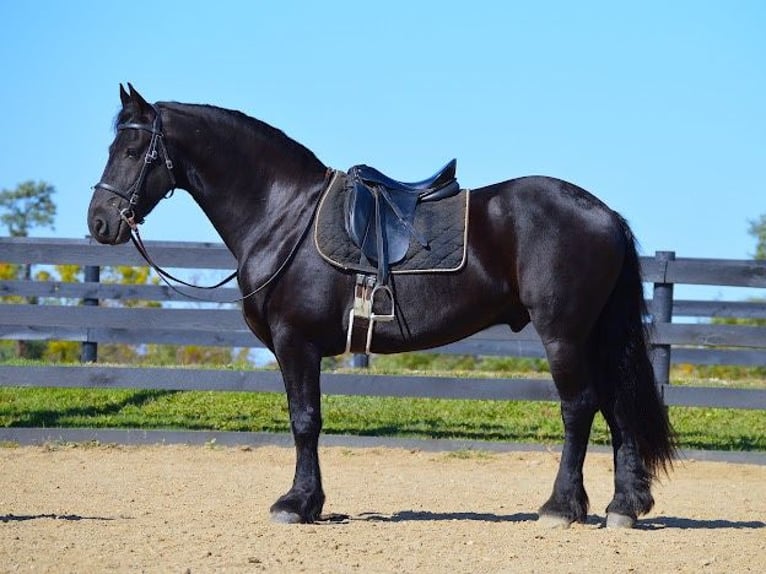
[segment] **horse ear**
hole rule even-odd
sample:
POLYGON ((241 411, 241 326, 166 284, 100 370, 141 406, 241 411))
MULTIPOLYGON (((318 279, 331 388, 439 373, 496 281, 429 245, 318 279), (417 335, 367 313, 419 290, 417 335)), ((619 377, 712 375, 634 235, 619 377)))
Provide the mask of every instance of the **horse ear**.
MULTIPOLYGON (((129 101, 136 105, 141 112, 145 111, 151 107, 136 89, 132 85, 129 81, 127 84, 129 92, 129 101)), ((125 104, 125 101, 122 102, 125 104)))
POLYGON ((123 86, 121 82, 120 84, 120 97, 123 107, 126 107, 130 101, 130 96, 123 86))

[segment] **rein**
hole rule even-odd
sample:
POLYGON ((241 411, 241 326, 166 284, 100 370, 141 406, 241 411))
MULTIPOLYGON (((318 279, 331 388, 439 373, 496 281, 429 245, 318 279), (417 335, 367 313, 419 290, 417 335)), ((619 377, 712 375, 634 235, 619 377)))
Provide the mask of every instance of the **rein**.
MULTIPOLYGON (((210 286, 201 286, 188 283, 175 277, 157 265, 151 258, 140 236, 138 225, 134 223, 131 227, 131 239, 138 252, 171 290, 185 297, 201 301, 217 303, 236 303, 241 302, 257 294, 273 283, 292 260, 303 242, 312 226, 314 218, 318 209, 319 201, 317 201, 306 226, 300 235, 285 259, 272 275, 258 287, 245 295, 229 300, 212 300, 186 293, 168 281, 171 280, 188 287, 199 289, 214 289, 222 286, 237 277, 238 271, 234 272, 220 282, 210 286)), ((338 172, 334 172, 333 178, 328 187, 334 183, 338 172)))
MULTIPOLYGON (((101 181, 94 186, 119 196, 128 202, 128 206, 120 210, 120 218, 129 226, 131 241, 140 255, 170 289, 187 298, 208 302, 223 303, 234 303, 241 302, 255 295, 273 283, 293 258, 309 231, 318 208, 319 201, 315 204, 307 225, 281 265, 264 283, 245 295, 231 300, 216 301, 186 293, 171 283, 170 280, 187 287, 203 290, 211 290, 221 287, 237 277, 239 271, 235 271, 215 285, 203 286, 192 284, 174 276, 159 266, 151 257, 140 235, 138 226, 145 221, 143 217, 137 220, 134 208, 138 202, 149 168, 161 153, 171 182, 171 189, 166 193, 165 198, 171 197, 176 187, 176 181, 172 170, 174 165, 165 146, 160 114, 156 106, 151 106, 155 113, 155 118, 152 124, 132 123, 119 124, 116 130, 135 129, 149 132, 152 136, 137 179, 127 190, 123 191, 112 185, 101 181)), ((330 180, 324 188, 331 187, 337 181, 338 171, 328 170, 324 181, 330 180)))
POLYGON ((153 269, 168 287, 175 292, 185 297, 201 301, 221 303, 233 303, 241 301, 250 296, 224 301, 213 301, 206 298, 199 297, 183 292, 170 282, 170 280, 187 287, 203 290, 211 290, 221 287, 234 279, 237 275, 237 271, 233 272, 221 281, 213 285, 203 286, 189 283, 174 276, 159 266, 151 257, 140 235, 137 223, 131 224, 131 240, 136 249, 149 266, 153 269))
MULTIPOLYGON (((210 286, 201 286, 188 283, 175 277, 167 272, 152 260, 142 240, 136 223, 129 224, 131 228, 131 240, 138 251, 151 268, 155 270, 166 285, 175 292, 185 297, 201 301, 220 303, 236 303, 241 302, 257 294, 273 283, 292 260, 311 229, 315 217, 323 194, 319 193, 319 199, 315 204, 306 226, 300 235, 285 259, 271 276, 259 286, 245 295, 231 300, 215 301, 185 293, 169 282, 169 279, 188 287, 199 289, 214 289, 222 286, 236 277, 238 272, 234 272, 220 282, 210 286)), ((329 178, 329 183, 323 186, 323 190, 332 188, 339 180, 340 171, 328 169, 325 181, 329 178)))

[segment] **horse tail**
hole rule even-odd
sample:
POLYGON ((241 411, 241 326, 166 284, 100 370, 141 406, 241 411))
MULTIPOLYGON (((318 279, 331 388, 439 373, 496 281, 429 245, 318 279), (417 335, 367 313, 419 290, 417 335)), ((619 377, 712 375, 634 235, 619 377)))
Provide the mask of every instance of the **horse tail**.
POLYGON ((628 224, 620 215, 616 214, 625 243, 625 253, 622 267, 615 286, 597 322, 595 334, 598 338, 596 364, 600 366, 601 377, 597 377, 597 388, 602 404, 611 402, 615 414, 636 438, 639 454, 648 472, 654 477, 661 471, 667 472, 676 453, 675 436, 657 386, 648 351, 648 333, 645 321, 647 310, 644 298, 639 259, 634 236, 628 224))

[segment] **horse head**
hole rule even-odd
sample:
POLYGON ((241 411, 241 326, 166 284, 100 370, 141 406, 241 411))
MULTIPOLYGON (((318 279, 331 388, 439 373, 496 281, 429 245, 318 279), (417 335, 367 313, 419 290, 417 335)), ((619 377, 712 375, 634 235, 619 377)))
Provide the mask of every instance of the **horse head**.
POLYGON ((109 149, 109 157, 100 181, 95 185, 88 212, 88 226, 93 237, 101 243, 118 244, 128 241, 131 231, 147 216, 160 200, 176 187, 173 166, 165 144, 161 114, 157 107, 149 103, 128 82, 128 91, 120 84, 121 110, 117 117, 115 138, 109 149))

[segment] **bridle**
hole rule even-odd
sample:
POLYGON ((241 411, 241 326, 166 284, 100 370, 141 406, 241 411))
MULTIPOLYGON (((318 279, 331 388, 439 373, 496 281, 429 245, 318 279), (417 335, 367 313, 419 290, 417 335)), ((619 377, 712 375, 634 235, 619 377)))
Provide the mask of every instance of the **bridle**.
MULTIPOLYGON (((161 155, 170 178, 171 188, 163 198, 171 197, 176 187, 176 181, 173 171, 174 164, 169 156, 165 143, 160 114, 156 106, 150 104, 151 109, 156 113, 152 124, 133 122, 117 124, 117 131, 129 129, 146 131, 152 135, 138 176, 132 185, 124 191, 108 183, 101 181, 94 185, 94 189, 102 189, 128 201, 128 206, 120 210, 120 217, 130 228, 130 237, 137 250, 147 263, 159 276, 168 287, 179 294, 188 298, 209 302, 209 299, 194 296, 178 289, 170 280, 190 288, 210 290, 221 287, 238 276, 237 270, 215 285, 202 286, 189 283, 174 276, 160 267, 150 256, 141 238, 138 226, 144 222, 144 217, 136 220, 135 207, 139 200, 144 183, 150 168, 161 155)), ((317 201, 306 227, 285 259, 273 274, 262 284, 244 296, 226 301, 212 301, 219 303, 237 303, 255 295, 273 283, 293 258, 308 232, 318 207, 317 201)), ((333 185, 338 181, 339 172, 327 169, 323 187, 333 185)))
MULTIPOLYGON (((93 189, 101 189, 116 195, 128 202, 128 206, 121 209, 119 213, 120 217, 130 228, 132 242, 142 257, 158 274, 163 281, 172 289, 178 293, 190 298, 199 299, 179 290, 167 280, 169 279, 185 286, 200 289, 214 289, 220 287, 229 282, 237 276, 236 271, 220 282, 210 286, 201 286, 189 283, 174 276, 157 265, 149 254, 140 236, 138 226, 144 222, 144 218, 136 219, 135 207, 138 203, 144 184, 150 168, 161 155, 169 176, 171 187, 163 198, 169 198, 173 193, 176 187, 176 180, 172 170, 174 166, 165 144, 161 118, 159 111, 155 106, 150 105, 155 114, 152 124, 133 122, 117 124, 117 131, 132 129, 145 131, 151 133, 151 139, 143 160, 139 174, 133 184, 124 191, 108 183, 101 181, 94 185, 93 189)), ((230 302, 235 302, 241 299, 237 299, 230 302)))
POLYGON ((95 184, 94 189, 103 189, 120 197, 128 202, 128 206, 120 210, 120 218, 134 231, 138 230, 136 226, 144 222, 143 218, 136 220, 135 209, 139 199, 145 180, 150 168, 161 154, 170 179, 171 187, 164 197, 170 197, 175 190, 176 182, 173 172, 173 163, 169 156, 164 140, 161 117, 157 107, 151 106, 155 113, 155 117, 152 124, 133 122, 118 124, 116 130, 121 131, 131 129, 145 131, 151 133, 151 139, 144 158, 138 177, 130 187, 124 191, 103 181, 95 184))

